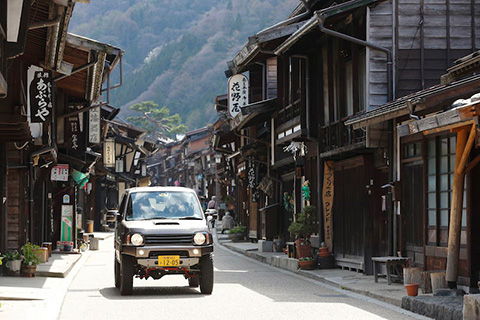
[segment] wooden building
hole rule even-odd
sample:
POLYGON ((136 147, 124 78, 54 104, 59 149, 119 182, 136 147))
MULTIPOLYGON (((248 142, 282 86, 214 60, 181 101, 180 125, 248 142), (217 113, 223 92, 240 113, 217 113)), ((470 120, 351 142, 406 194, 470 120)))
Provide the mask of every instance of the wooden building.
MULTIPOLYGON (((247 74, 250 82, 250 104, 261 104, 256 111, 253 105, 244 108, 244 117, 237 116, 231 119, 232 131, 243 139, 262 139, 262 128, 268 132, 267 151, 260 152, 267 160, 268 176, 277 179, 282 193, 291 194, 295 200, 294 212, 300 212, 303 203, 300 188, 305 179, 309 181, 312 189, 312 202, 318 208, 319 236, 334 254, 337 265, 372 273, 372 256, 392 255, 399 251, 408 256, 423 255, 417 236, 410 235, 409 246, 401 245, 398 200, 400 189, 392 184, 401 173, 395 164, 401 160, 394 157, 399 146, 394 136, 394 118, 402 114, 395 110, 384 117, 384 106, 397 97, 404 96, 438 83, 442 72, 456 59, 478 48, 478 20, 479 5, 474 1, 450 1, 446 3, 431 3, 408 1, 353 0, 349 1, 306 1, 299 5, 287 19, 250 37, 248 42, 228 65, 228 75, 247 74), (333 182, 333 199, 320 191, 330 170, 329 183, 333 182), (273 111, 266 112, 270 115, 262 118, 262 112, 270 98, 275 98, 273 111), (351 126, 357 117, 365 114, 361 126, 351 126), (295 159, 284 150, 298 150, 295 159), (369 117, 383 121, 368 121, 369 117)), ((284 231, 292 218, 281 207, 275 209, 278 232, 284 231)), ((424 265, 420 257, 417 264, 424 265)), ((276 204, 279 198, 268 203, 276 204)))
MULTIPOLYGON (((73 240, 75 233, 75 217, 79 202, 85 209, 89 191, 81 190, 87 179, 77 180, 88 175, 93 179, 94 173, 89 171, 102 154, 91 150, 101 146, 102 140, 98 123, 98 141, 90 141, 90 113, 98 109, 98 122, 103 114, 100 110, 105 104, 100 103, 102 91, 109 91, 112 87, 109 80, 110 74, 120 62, 123 51, 114 47, 68 33, 68 26, 76 1, 55 1, 38 0, 32 7, 29 1, 18 1, 12 6, 13 1, 3 1, 0 7, 0 74, 1 97, 0 150, 2 169, 0 179, 3 201, 0 213, 0 251, 18 249, 28 241, 39 244, 45 241, 56 243, 61 238, 60 231, 61 215, 69 211, 73 240), (108 82, 107 87, 102 89, 103 82, 108 82)), ((106 110, 107 117, 114 116, 114 112, 106 110)))
POLYGON ((447 270, 447 280, 453 286, 475 287, 479 279, 479 251, 477 237, 479 222, 474 213, 478 205, 475 195, 475 189, 478 172, 478 136, 477 121, 479 105, 480 79, 474 72, 478 71, 478 63, 480 56, 478 52, 458 60, 442 77, 442 83, 408 95, 381 106, 382 115, 374 115, 371 111, 352 120, 353 126, 362 126, 372 122, 381 121, 386 117, 394 117, 396 123, 398 176, 397 189, 400 193, 397 201, 398 249, 411 258, 415 265, 428 270, 447 270))

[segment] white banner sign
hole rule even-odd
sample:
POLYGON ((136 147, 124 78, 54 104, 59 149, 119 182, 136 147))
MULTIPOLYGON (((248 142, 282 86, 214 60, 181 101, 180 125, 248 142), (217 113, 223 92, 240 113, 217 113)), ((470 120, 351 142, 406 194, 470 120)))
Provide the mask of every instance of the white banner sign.
POLYGON ((68 181, 69 167, 69 165, 67 164, 60 164, 58 165, 53 167, 51 171, 51 180, 54 181, 68 181))
POLYGON ((230 116, 233 118, 239 113, 241 112, 241 107, 248 105, 248 97, 249 85, 247 77, 242 74, 238 74, 229 78, 228 83, 228 108, 230 116))
POLYGON ((101 133, 100 128, 101 125, 100 120, 101 116, 100 115, 100 107, 98 107, 89 110, 89 137, 88 141, 89 143, 98 144, 100 143, 100 137, 101 133))
POLYGON ((115 167, 115 140, 111 139, 107 139, 104 141, 103 152, 103 158, 104 166, 107 167, 115 167))

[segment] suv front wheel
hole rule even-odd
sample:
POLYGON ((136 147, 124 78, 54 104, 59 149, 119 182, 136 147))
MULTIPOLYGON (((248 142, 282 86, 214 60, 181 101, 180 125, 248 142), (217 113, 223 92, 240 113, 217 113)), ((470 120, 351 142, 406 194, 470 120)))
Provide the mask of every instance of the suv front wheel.
POLYGON ((213 290, 214 278, 213 260, 211 254, 209 254, 201 257, 200 262, 200 267, 201 271, 200 276, 200 290, 202 294, 211 294, 213 290))
POLYGON ((131 295, 133 290, 133 284, 134 268, 135 258, 127 255, 122 254, 121 256, 120 275, 121 279, 120 284, 120 291, 121 295, 131 295))
POLYGON ((115 256, 114 259, 114 267, 115 283, 115 287, 118 288, 120 287, 121 279, 120 268, 120 264, 117 260, 115 256))

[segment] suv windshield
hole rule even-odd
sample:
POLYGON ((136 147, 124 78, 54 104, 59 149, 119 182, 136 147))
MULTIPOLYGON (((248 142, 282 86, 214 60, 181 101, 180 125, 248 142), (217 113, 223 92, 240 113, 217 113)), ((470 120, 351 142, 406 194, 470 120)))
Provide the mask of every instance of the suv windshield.
POLYGON ((203 213, 196 195, 194 193, 186 192, 170 192, 136 192, 130 194, 126 212, 126 220, 139 220, 162 219, 203 219, 203 213))

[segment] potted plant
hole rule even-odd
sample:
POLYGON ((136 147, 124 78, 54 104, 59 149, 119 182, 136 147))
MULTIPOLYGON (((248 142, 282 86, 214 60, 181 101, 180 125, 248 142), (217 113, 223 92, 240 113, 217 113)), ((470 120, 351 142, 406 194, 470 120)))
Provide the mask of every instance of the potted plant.
POLYGON ((20 253, 16 250, 8 252, 7 252, 3 254, 4 261, 9 271, 10 276, 11 275, 15 275, 19 273, 21 267, 22 257, 20 253))
POLYGON ((404 285, 409 296, 417 296, 418 294, 418 288, 420 281, 421 268, 417 267, 412 267, 410 259, 409 258, 407 266, 403 269, 404 285))
POLYGON ((298 265, 300 269, 305 269, 305 270, 309 269, 313 269, 311 268, 313 267, 315 260, 310 256, 306 257, 300 257, 298 260, 298 265))
POLYGON ((22 272, 24 275, 32 277, 35 276, 36 268, 39 263, 41 263, 41 260, 37 254, 37 251, 40 247, 29 242, 26 243, 26 244, 21 247, 21 249, 23 257, 23 261, 22 272))
POLYGON ((296 239, 295 244, 298 258, 303 257, 307 257, 311 256, 311 247, 309 239, 312 233, 316 232, 316 228, 313 222, 314 213, 316 209, 314 206, 304 206, 302 213, 298 214, 296 221, 293 221, 288 228, 288 231, 294 234, 296 239))
POLYGON ((241 225, 240 225, 228 230, 227 236, 230 238, 232 242, 237 242, 243 240, 245 236, 246 227, 241 225))

